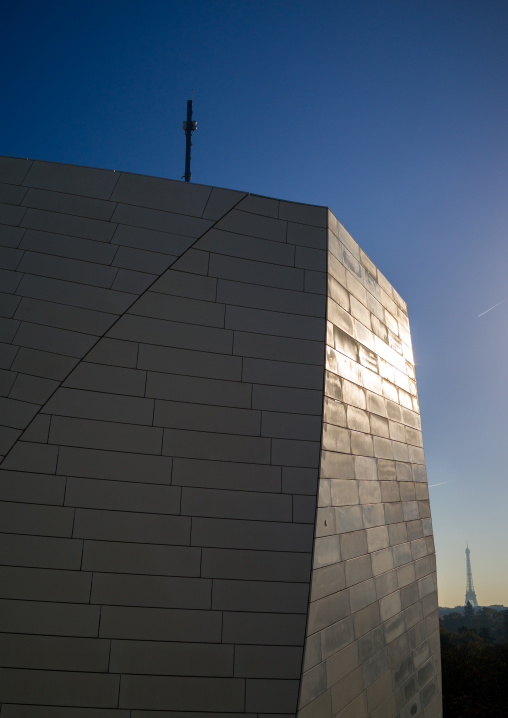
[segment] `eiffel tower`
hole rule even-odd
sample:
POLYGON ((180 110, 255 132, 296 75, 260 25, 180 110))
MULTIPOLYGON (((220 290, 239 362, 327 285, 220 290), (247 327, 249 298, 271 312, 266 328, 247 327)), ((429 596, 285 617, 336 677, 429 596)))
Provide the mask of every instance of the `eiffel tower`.
POLYGON ((470 557, 470 551, 467 545, 465 552, 466 554, 467 582, 466 584, 465 605, 469 602, 473 608, 477 608, 478 604, 475 591, 473 582, 471 566, 470 557))

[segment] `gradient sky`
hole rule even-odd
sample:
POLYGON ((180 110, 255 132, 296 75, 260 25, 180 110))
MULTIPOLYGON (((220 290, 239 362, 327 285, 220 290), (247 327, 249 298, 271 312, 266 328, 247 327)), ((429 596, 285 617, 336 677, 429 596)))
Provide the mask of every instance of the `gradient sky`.
POLYGON ((330 207, 409 304, 429 482, 432 508, 437 554, 440 605, 463 604, 465 591, 465 546, 468 539, 479 604, 508 604, 507 519, 508 381, 508 300, 480 317, 481 313, 508 298, 508 40, 508 3, 504 0, 252 0, 222 1, 131 0, 78 3, 30 1, 3 6, 0 39, 3 108, 0 117, 0 154, 95 166, 180 179, 184 170, 184 135, 181 125, 190 91, 194 91, 193 181, 330 207))

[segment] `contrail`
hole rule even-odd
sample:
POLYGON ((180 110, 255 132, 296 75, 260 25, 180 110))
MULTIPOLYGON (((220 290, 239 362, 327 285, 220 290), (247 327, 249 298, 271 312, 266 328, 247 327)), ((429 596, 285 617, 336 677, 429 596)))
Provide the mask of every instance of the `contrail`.
POLYGON ((447 482, 443 482, 436 484, 427 486, 430 488, 442 485, 453 482, 451 481, 445 481, 447 482))
POLYGON ((508 300, 506 299, 502 300, 502 301, 495 305, 478 315, 477 319, 478 318, 489 312, 502 304, 508 300))

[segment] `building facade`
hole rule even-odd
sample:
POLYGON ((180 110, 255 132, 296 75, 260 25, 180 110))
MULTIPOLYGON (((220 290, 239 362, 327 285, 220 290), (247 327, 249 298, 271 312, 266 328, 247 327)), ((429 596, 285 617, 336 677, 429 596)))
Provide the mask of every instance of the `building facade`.
POLYGON ((120 172, 4 157, 0 161, 2 288, 0 495, 2 501, 0 718, 400 718, 441 716, 438 613, 434 549, 413 358, 406 304, 328 209, 211 187, 120 172))

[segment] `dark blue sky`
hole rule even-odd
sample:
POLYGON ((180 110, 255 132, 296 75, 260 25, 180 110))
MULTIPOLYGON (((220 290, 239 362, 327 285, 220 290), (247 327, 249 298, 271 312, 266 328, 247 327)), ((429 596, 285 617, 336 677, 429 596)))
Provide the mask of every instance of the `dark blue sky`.
POLYGON ((187 98, 193 87, 198 130, 193 137, 193 181, 329 206, 409 304, 430 485, 451 482, 430 490, 438 555, 440 604, 462 603, 465 590, 465 542, 468 538, 479 602, 508 604, 504 548, 507 544, 507 407, 508 301, 479 318, 479 314, 508 296, 508 145, 508 3, 504 0, 314 0, 252 0, 194 2, 113 0, 83 4, 33 1, 3 8, 0 43, 3 105, 0 121, 0 153, 180 178, 184 169, 184 135, 181 128, 187 98))

